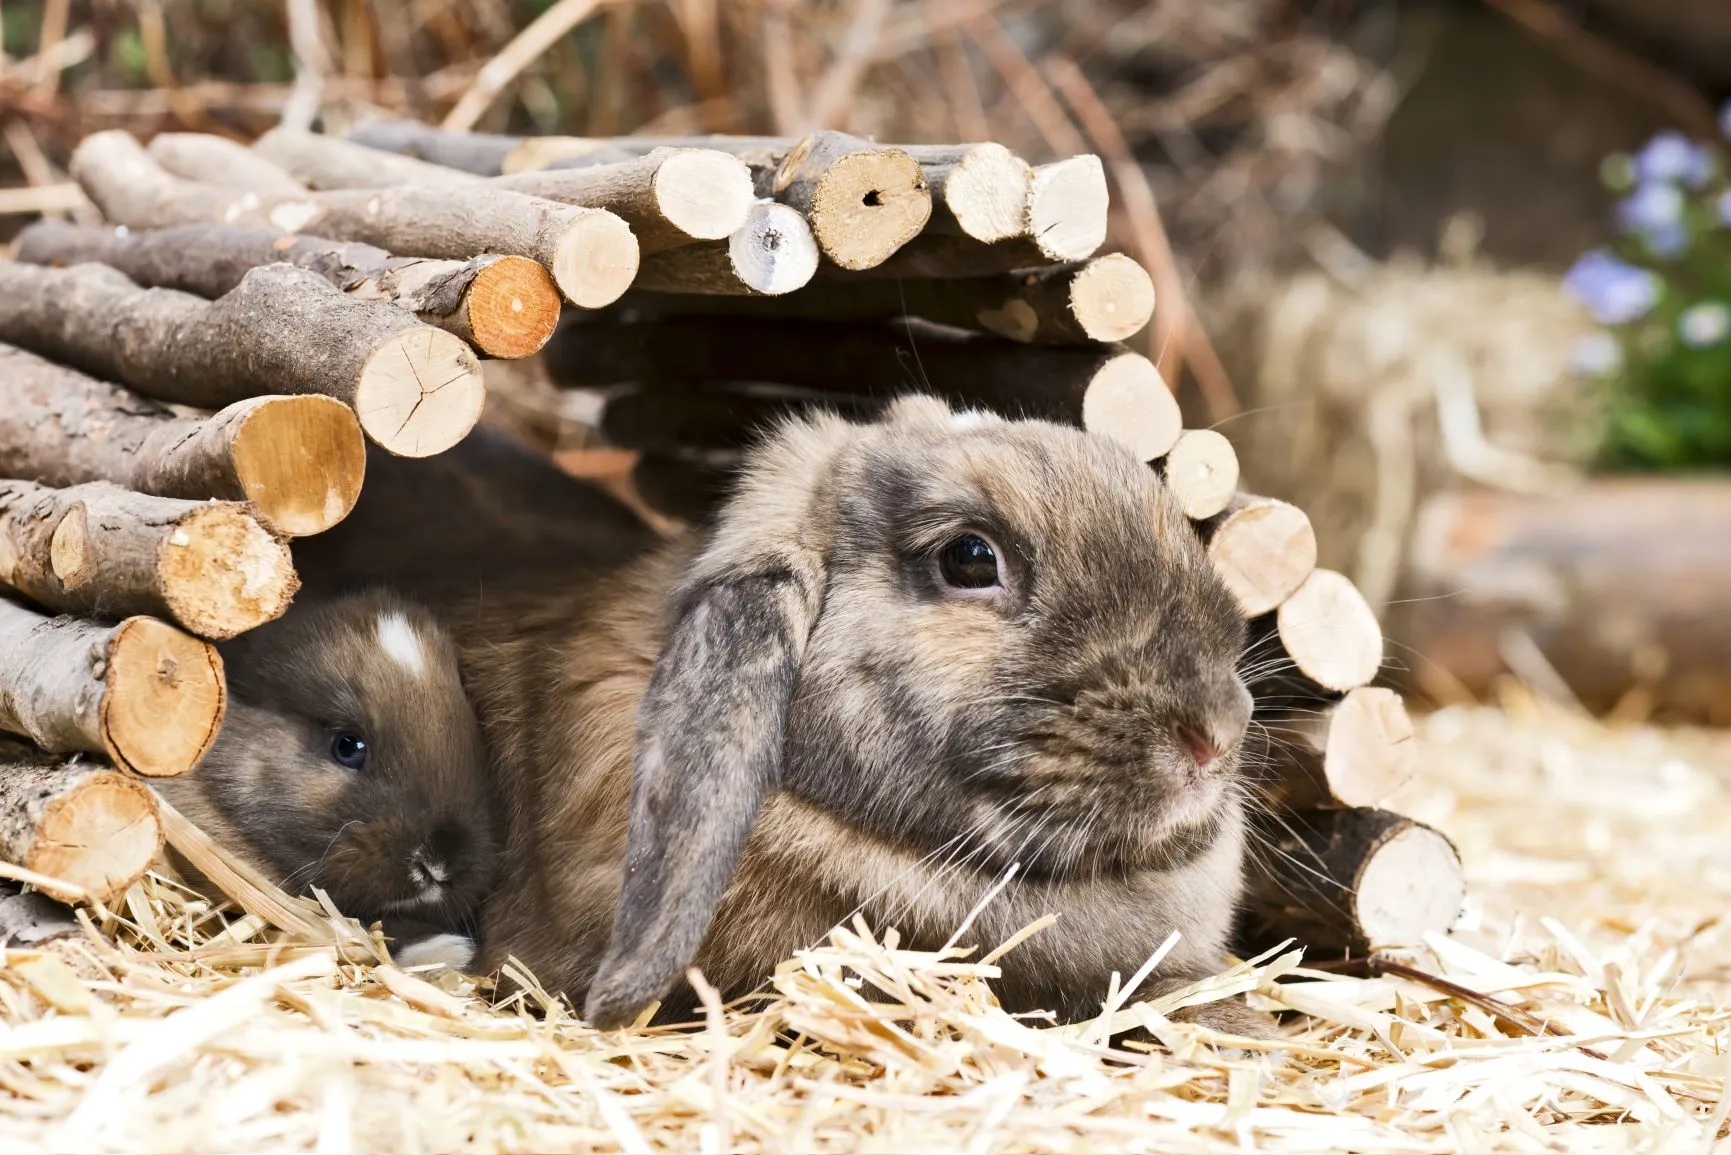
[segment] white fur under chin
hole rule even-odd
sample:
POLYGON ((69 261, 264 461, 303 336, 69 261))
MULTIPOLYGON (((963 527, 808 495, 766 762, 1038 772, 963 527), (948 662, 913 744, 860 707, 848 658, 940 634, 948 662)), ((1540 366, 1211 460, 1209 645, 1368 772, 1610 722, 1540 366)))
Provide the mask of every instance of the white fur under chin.
POLYGON ((393 958, 400 967, 413 967, 439 965, 458 971, 465 971, 472 963, 478 946, 472 938, 457 934, 439 934, 409 943, 393 951, 393 958))
POLYGON ((421 644, 407 618, 398 613, 384 613, 378 618, 377 629, 378 642, 385 653, 410 673, 418 677, 424 674, 425 662, 421 644))

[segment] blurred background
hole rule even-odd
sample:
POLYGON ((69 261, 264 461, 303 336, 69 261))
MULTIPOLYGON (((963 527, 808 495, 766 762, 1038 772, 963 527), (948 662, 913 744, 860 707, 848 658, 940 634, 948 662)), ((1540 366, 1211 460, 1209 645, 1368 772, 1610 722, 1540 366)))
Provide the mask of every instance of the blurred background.
MULTIPOLYGON (((584 134, 799 133, 827 126, 895 142, 999 140, 1033 161, 1096 151, 1114 183, 1113 242, 1152 269, 1162 293, 1155 323, 1137 342, 1158 358, 1193 425, 1216 425, 1237 444, 1247 488, 1298 502, 1317 525, 1323 563, 1348 573, 1387 618, 1394 672, 1425 703, 1483 700, 1512 685, 1612 719, 1731 722, 1731 489, 1718 475, 1731 460, 1731 211, 1723 102, 1731 92, 1731 3, 1699 0, 735 0, 0 0, 0 244, 38 214, 91 215, 63 168, 73 144, 95 129, 214 131, 247 141, 279 122, 334 131, 381 111, 489 131, 584 134)), ((591 442, 586 412, 536 378, 501 372, 490 422, 555 452, 591 442)))

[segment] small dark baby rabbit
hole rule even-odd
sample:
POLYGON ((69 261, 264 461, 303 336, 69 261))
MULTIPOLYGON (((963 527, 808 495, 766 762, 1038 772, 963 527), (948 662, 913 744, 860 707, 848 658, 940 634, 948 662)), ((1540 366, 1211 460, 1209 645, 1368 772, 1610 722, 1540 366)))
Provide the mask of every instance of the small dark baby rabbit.
POLYGON ((466 966, 473 954, 472 913, 492 881, 498 853, 482 738, 459 676, 457 649, 444 627, 427 610, 392 593, 373 591, 293 608, 286 616, 221 647, 231 696, 221 735, 202 763, 187 777, 152 783, 166 799, 220 844, 243 856, 290 892, 325 891, 342 912, 366 922, 383 919, 398 962, 466 966))

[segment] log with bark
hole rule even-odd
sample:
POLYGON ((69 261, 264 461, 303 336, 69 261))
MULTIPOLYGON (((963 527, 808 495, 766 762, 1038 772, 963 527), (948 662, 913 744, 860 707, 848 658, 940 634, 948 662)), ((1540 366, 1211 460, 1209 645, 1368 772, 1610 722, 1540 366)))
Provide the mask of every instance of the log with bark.
POLYGON ((353 412, 340 401, 319 395, 258 397, 237 402, 210 416, 185 416, 124 389, 0 343, 0 474, 61 487, 101 481, 160 497, 246 501, 267 527, 289 536, 318 534, 347 516, 359 496, 366 461, 365 440, 353 412))
POLYGON ((0 585, 55 612, 114 618, 144 614, 166 619, 201 637, 223 641, 282 615, 299 585, 287 547, 258 524, 239 503, 179 500, 134 493, 102 481, 57 490, 27 482, 0 480, 0 585))
POLYGON ((1195 520, 1205 520, 1222 512, 1232 499, 1238 482, 1239 468, 1237 457, 1229 441, 1222 435, 1212 430, 1190 430, 1183 432, 1161 462, 1162 477, 1187 516, 1195 520))
POLYGON ((467 185, 510 190, 560 203, 610 210, 629 224, 644 255, 704 240, 724 239, 740 227, 754 198, 751 171, 737 158, 715 150, 692 148, 659 148, 643 156, 614 163, 559 170, 526 172, 484 180, 474 175, 338 138, 280 128, 271 130, 252 147, 313 188, 323 190, 409 186, 428 187, 467 185))
POLYGON ((596 144, 615 150, 647 153, 663 147, 697 148, 726 151, 748 164, 758 196, 770 196, 805 215, 823 255, 842 269, 859 270, 875 267, 922 231, 932 213, 932 198, 923 168, 904 149, 876 144, 841 132, 821 131, 799 139, 740 137, 701 137, 661 140, 642 138, 575 142, 575 156, 548 164, 546 172, 594 166, 597 159, 596 144))
POLYGON ((1283 821, 1264 824, 1265 849, 1254 857, 1243 910, 1248 936, 1255 944, 1295 938, 1308 949, 1307 958, 1313 962, 1331 955, 1363 956, 1377 949, 1418 945, 1427 932, 1447 932, 1461 911, 1465 894, 1460 860, 1452 843, 1439 831, 1384 809, 1350 808, 1290 813, 1283 821))
POLYGON ((347 139, 369 147, 398 153, 439 165, 479 175, 497 175, 503 171, 506 159, 525 139, 517 136, 444 130, 415 120, 379 118, 357 124, 347 134, 347 139))
POLYGON ((61 269, 8 262, 0 265, 0 339, 166 401, 210 409, 262 394, 319 393, 349 403, 367 435, 390 452, 423 457, 449 449, 479 420, 485 392, 478 364, 466 343, 388 303, 348 298, 317 274, 287 264, 250 269, 236 288, 214 302, 167 289, 141 289, 112 267, 90 264, 61 269))
POLYGON ((1145 357, 1116 348, 1031 347, 921 324, 789 324, 759 319, 686 317, 649 322, 588 321, 563 325, 547 348, 547 363, 554 379, 569 386, 594 387, 622 384, 689 386, 722 381, 763 382, 863 396, 883 397, 914 390, 934 391, 955 402, 982 406, 1002 413, 1042 417, 1079 425, 1122 442, 1147 461, 1167 453, 1182 432, 1178 406, 1154 366, 1145 357))
POLYGON ((66 761, 32 749, 23 743, 0 739, 0 857, 39 876, 30 880, 48 897, 65 902, 87 901, 111 902, 140 878, 163 846, 155 798, 147 787, 99 764, 66 761))
POLYGON ((673 288, 667 293, 638 292, 649 287, 642 273, 624 303, 628 307, 663 316, 718 314, 768 316, 801 320, 860 321, 912 316, 949 327, 985 332, 1022 343, 1067 345, 1117 342, 1130 338, 1147 324, 1155 306, 1152 278, 1132 259, 1119 253, 1086 261, 978 278, 892 280, 827 274, 773 302, 740 302, 674 294, 703 292, 697 288, 673 288))
POLYGON ((140 286, 176 289, 214 300, 237 287, 248 270, 267 264, 290 264, 316 273, 353 298, 386 300, 469 343, 486 356, 509 359, 525 357, 539 350, 551 336, 562 305, 558 291, 544 267, 527 257, 488 255, 464 261, 394 256, 373 246, 259 228, 201 225, 134 231, 82 227, 45 219, 26 228, 17 239, 16 260, 61 268, 92 261, 115 267, 140 286))
POLYGON ((633 286, 660 296, 683 295, 683 299, 703 301, 780 296, 808 286, 819 266, 820 254, 808 224, 796 210, 764 197, 753 204, 743 225, 724 241, 694 244, 646 256, 633 286))
POLYGON ((1575 491, 1546 497, 1480 490, 1435 496, 1420 508, 1408 549, 1402 603, 1389 628, 1413 653, 1411 677, 1420 687, 1447 701, 1467 691, 1483 695, 1512 672, 1554 695, 1576 699, 1589 710, 1731 726, 1731 615, 1725 613, 1731 520, 1731 482, 1716 477, 1595 479, 1575 491))
POLYGON ((1021 235, 1027 230, 1033 172, 1028 163, 1000 144, 987 142, 978 144, 901 146, 921 164, 931 191, 934 209, 925 231, 962 235, 987 244, 1021 235))
POLYGON ((1268 803, 1284 809, 1321 809, 1336 806, 1380 806, 1412 776, 1416 758, 1413 727, 1400 694, 1383 687, 1361 687, 1348 692, 1339 702, 1323 710, 1273 711, 1259 718, 1258 728, 1266 736, 1266 769, 1260 774, 1268 803))
POLYGON ((310 191, 306 185, 269 159, 234 141, 213 134, 168 132, 155 135, 147 146, 148 153, 165 171, 180 178, 255 192, 261 196, 280 197, 299 197, 310 191))
POLYGON ((136 616, 111 625, 72 617, 47 617, 7 598, 0 598, 0 730, 25 736, 48 753, 102 753, 120 767, 150 778, 181 775, 197 764, 215 740, 225 712, 226 694, 222 663, 214 647, 155 619, 136 616))
POLYGON ((1310 521, 1303 511, 1285 501, 1237 493, 1222 512, 1199 525, 1213 563, 1237 601, 1245 618, 1255 618, 1275 610, 1303 584, 1317 564, 1317 541, 1310 521))
POLYGON ((1273 616, 1274 633, 1291 664, 1291 672, 1324 692, 1343 693, 1372 682, 1382 663, 1384 648, 1382 631, 1374 612, 1350 580, 1336 571, 1315 568, 1294 593, 1279 605, 1273 616))
POLYGON ((87 136, 75 149, 71 164, 75 179, 111 222, 136 229, 207 223, 251 226, 367 243, 400 254, 465 261, 486 253, 524 256, 542 263, 568 301, 586 309, 612 304, 629 286, 640 261, 637 243, 626 223, 606 210, 580 208, 486 187, 396 188, 377 190, 335 190, 296 197, 274 197, 175 178, 161 169, 127 132, 112 129, 87 136))

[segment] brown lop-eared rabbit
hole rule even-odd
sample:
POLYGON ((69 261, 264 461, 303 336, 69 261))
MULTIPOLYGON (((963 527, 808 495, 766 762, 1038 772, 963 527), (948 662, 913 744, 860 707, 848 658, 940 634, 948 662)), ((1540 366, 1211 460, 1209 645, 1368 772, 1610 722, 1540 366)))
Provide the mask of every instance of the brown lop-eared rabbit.
MULTIPOLYGON (((691 1006, 683 975, 693 963, 729 997, 756 989, 782 959, 858 911, 917 950, 940 947, 1013 863, 1020 872, 975 922, 968 941, 992 946, 1049 912, 1059 921, 1003 957, 996 992, 1007 1007, 1075 1018, 1097 1013, 1113 972, 1133 973, 1174 929, 1183 935, 1143 993, 1169 989, 1218 970, 1240 892, 1246 789, 1238 762, 1252 702, 1236 671, 1245 628, 1182 513, 1150 468, 1112 441, 1053 424, 954 412, 934 398, 905 398, 874 424, 821 415, 788 421, 760 443, 714 526, 533 599, 482 598, 452 618, 464 642, 464 671, 492 752, 507 834, 500 885, 483 910, 483 967, 518 957, 546 987, 582 999, 586 1018, 602 1028, 628 1024, 656 999, 681 1014, 691 1006)), ((1189 1016, 1240 1032, 1266 1032, 1271 1022, 1235 1001, 1195 1009, 1189 1016)))

